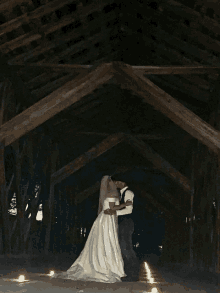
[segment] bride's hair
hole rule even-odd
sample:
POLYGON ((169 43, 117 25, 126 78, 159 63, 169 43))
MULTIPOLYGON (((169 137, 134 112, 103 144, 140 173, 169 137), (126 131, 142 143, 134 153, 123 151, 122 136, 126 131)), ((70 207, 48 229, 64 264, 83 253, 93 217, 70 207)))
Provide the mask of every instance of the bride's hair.
POLYGON ((106 175, 104 176, 103 176, 101 181, 100 188, 99 204, 98 211, 98 215, 100 214, 103 208, 103 204, 105 199, 108 197, 114 197, 119 198, 119 194, 117 190, 117 188, 113 182, 113 181, 110 176, 106 175))
POLYGON ((128 182, 124 180, 124 178, 122 176, 118 175, 114 175, 112 176, 111 177, 112 181, 121 181, 125 183, 126 183, 126 186, 128 182))

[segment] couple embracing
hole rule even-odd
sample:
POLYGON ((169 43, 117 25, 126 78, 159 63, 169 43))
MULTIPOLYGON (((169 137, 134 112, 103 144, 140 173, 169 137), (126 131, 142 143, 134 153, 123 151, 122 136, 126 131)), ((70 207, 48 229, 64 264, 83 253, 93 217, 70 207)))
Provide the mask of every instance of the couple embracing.
POLYGON ((128 263, 137 257, 136 256, 132 248, 131 238, 134 228, 131 212, 132 214, 134 193, 128 189, 128 187, 125 182, 115 180, 109 176, 104 176, 101 181, 99 203, 98 216, 94 222, 89 234, 84 248, 79 256, 70 268, 65 272, 53 275, 63 278, 75 280, 94 281, 99 282, 110 283, 121 282, 121 278, 126 277, 124 269, 124 260, 128 263), (134 254, 132 258, 132 253, 134 254))

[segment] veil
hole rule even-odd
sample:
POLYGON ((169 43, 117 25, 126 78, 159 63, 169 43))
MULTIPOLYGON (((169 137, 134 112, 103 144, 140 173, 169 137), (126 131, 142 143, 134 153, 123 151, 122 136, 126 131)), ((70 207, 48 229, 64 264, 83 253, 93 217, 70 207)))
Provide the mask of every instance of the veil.
POLYGON ((119 197, 119 194, 115 185, 110 176, 106 175, 105 177, 104 175, 101 181, 100 190, 99 202, 98 215, 100 214, 103 208, 103 204, 105 199, 108 197, 119 197))

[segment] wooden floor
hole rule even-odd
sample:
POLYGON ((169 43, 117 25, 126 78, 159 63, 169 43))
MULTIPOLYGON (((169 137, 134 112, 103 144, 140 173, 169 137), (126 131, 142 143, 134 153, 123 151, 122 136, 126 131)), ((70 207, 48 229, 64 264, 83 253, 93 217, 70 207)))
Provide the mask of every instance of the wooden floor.
POLYGON ((29 271, 20 269, 13 272, 6 271, 1 275, 0 282, 0 292, 40 292, 65 293, 69 292, 73 293, 78 292, 101 292, 127 293, 125 292, 136 293, 142 292, 145 293, 150 292, 154 293, 169 292, 200 292, 217 293, 219 289, 218 287, 211 284, 195 281, 194 282, 177 276, 167 269, 153 265, 148 262, 141 263, 139 278, 138 282, 120 282, 112 284, 66 280, 60 279, 53 279, 47 274, 28 272, 29 271), (18 278, 20 275, 24 275, 26 280, 25 282, 18 282, 18 278))

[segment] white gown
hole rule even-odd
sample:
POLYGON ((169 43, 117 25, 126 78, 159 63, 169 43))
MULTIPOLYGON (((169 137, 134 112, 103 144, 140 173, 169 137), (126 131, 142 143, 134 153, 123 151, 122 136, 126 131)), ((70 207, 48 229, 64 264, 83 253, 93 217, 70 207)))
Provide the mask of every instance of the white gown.
POLYGON ((118 229, 117 216, 113 215, 112 216, 104 214, 104 210, 109 209, 109 201, 113 202, 117 205, 119 204, 119 200, 115 198, 106 198, 103 204, 103 209, 94 222, 90 232, 83 250, 79 256, 70 268, 65 272, 58 274, 56 274, 52 277, 59 277, 67 279, 78 280, 102 282, 106 283, 110 283, 121 282, 121 277, 125 277, 126 275, 124 271, 124 264, 118 239, 118 229))

